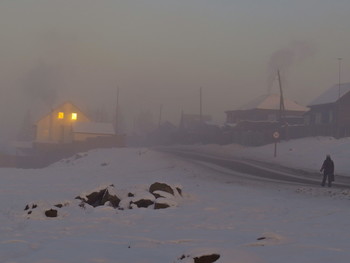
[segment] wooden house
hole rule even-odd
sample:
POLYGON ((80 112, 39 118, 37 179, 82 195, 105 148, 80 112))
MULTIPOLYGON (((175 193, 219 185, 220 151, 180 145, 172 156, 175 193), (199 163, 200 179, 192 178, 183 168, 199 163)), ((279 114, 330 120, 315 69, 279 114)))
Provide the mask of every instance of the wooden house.
POLYGON ((92 122, 88 116, 74 104, 70 102, 65 102, 52 110, 36 122, 35 143, 58 143, 65 144, 77 141, 83 141, 91 138, 113 136, 115 135, 113 125, 108 123, 100 123, 92 122))
MULTIPOLYGON (((280 110, 280 94, 268 94, 259 97, 256 99, 235 110, 226 111, 226 122, 230 124, 236 124, 243 121, 260 122, 262 121, 267 122, 275 122, 279 120, 280 110)), ((303 117, 304 113, 308 111, 307 107, 300 105, 293 101, 289 99, 284 98, 284 121, 290 124, 298 124, 303 123, 303 117)))
POLYGON ((73 124, 77 122, 90 122, 90 119, 76 106, 70 102, 65 102, 52 110, 36 122, 36 131, 35 142, 40 143, 71 143, 73 140, 73 124))
POLYGON ((316 132, 315 135, 332 135, 337 137, 350 136, 350 83, 344 83, 342 84, 337 84, 333 86, 327 90, 309 104, 310 111, 305 114, 305 123, 310 127, 316 132))

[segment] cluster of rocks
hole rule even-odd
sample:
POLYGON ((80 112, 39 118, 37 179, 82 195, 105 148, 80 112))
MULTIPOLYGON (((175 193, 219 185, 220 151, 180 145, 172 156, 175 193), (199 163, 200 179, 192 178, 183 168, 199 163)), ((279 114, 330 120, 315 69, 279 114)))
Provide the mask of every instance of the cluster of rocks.
MULTIPOLYGON (((44 213, 46 217, 53 218, 58 216, 58 209, 59 209, 65 206, 68 206, 68 203, 63 204, 59 203, 54 205, 53 206, 53 207, 49 209, 44 209, 44 213)), ((34 209, 36 209, 39 207, 38 204, 34 203, 30 204, 27 204, 24 209, 25 210, 27 215, 31 215, 33 213, 34 209)))
POLYGON ((76 199, 82 200, 80 206, 84 208, 87 204, 94 207, 107 205, 121 210, 125 209, 142 208, 164 209, 176 205, 176 198, 182 196, 182 192, 181 188, 177 187, 173 187, 165 183, 154 182, 148 189, 143 191, 129 192, 124 196, 121 194, 117 194, 113 185, 107 187, 82 196, 82 195, 76 197, 76 199))
MULTIPOLYGON (((114 187, 114 185, 110 185, 91 192, 87 194, 83 194, 74 198, 80 200, 79 206, 82 208, 86 208, 88 206, 96 207, 101 206, 109 206, 121 210, 127 209, 142 208, 163 209, 177 205, 178 198, 182 197, 182 191, 180 187, 174 187, 165 183, 155 182, 146 189, 133 192, 129 191, 125 193, 122 192, 118 193, 114 187)), ((52 207, 42 209, 45 216, 51 218, 58 217, 59 213, 59 209, 65 206, 68 206, 68 203, 62 204, 54 204, 52 207)), ((27 204, 24 210, 28 216, 32 215, 34 209, 38 209, 38 204, 31 203, 33 204, 27 204)))

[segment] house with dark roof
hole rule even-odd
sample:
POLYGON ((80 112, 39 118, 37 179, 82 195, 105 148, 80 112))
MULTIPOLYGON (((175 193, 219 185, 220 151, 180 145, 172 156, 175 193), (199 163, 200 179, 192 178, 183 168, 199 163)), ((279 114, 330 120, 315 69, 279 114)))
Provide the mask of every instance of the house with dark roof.
MULTIPOLYGON (((230 124, 238 123, 242 121, 261 122, 261 121, 268 122, 275 122, 279 120, 280 110, 280 94, 267 94, 259 97, 249 102, 236 110, 232 110, 226 111, 226 122, 230 124)), ((303 114, 310 109, 284 97, 284 120, 290 124, 303 123, 303 114)))
POLYGON ((317 130, 317 135, 330 135, 338 137, 350 136, 350 83, 343 83, 334 85, 323 93, 309 104, 310 111, 305 114, 305 119, 306 125, 311 126, 316 132, 317 130))
POLYGON ((276 132, 279 132, 279 139, 287 139, 291 138, 290 128, 301 127, 304 123, 304 118, 303 116, 309 109, 287 98, 283 98, 282 103, 280 94, 265 94, 234 110, 226 111, 226 125, 225 134, 231 137, 231 142, 247 145, 255 146, 270 143, 275 140, 272 135, 276 132))

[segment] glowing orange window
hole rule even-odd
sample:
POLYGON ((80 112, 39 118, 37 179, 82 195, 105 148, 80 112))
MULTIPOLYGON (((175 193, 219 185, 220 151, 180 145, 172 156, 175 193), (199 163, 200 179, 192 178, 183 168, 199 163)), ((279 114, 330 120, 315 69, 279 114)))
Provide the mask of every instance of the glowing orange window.
POLYGON ((72 121, 73 120, 77 120, 77 113, 72 113, 71 116, 72 121))
POLYGON ((58 119, 64 119, 64 112, 59 112, 58 115, 58 119))

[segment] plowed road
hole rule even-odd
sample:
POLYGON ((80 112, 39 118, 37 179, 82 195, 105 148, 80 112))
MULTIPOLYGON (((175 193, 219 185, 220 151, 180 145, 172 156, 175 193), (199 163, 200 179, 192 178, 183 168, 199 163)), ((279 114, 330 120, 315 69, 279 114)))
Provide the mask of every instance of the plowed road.
MULTIPOLYGON (((323 176, 319 173, 308 172, 301 170, 284 167, 277 165, 264 163, 252 160, 231 157, 227 158, 221 157, 206 153, 202 153, 198 151, 192 150, 174 148, 168 147, 170 148, 158 148, 157 150, 176 156, 189 161, 194 161, 209 165, 213 165, 216 167, 221 167, 231 171, 232 176, 236 176, 250 178, 254 177, 255 179, 278 182, 298 184, 312 186, 319 186, 323 176)), ((336 179, 332 186, 336 188, 350 188, 350 177, 344 176, 336 175, 336 179)))

